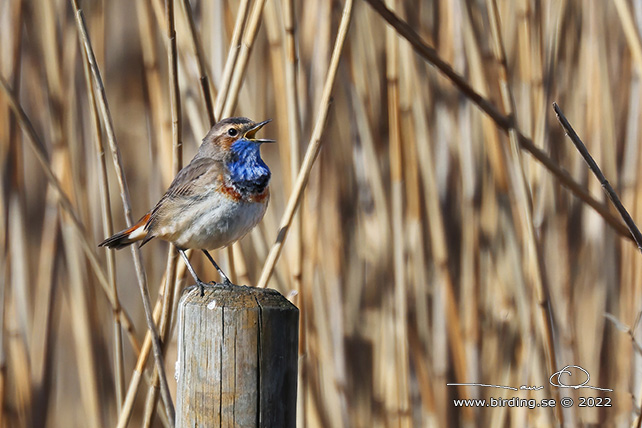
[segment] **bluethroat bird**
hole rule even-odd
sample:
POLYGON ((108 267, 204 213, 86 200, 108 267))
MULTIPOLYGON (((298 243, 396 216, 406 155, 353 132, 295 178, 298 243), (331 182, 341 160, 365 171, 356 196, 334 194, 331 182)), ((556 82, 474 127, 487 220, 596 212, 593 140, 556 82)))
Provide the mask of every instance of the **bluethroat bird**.
POLYGON ((119 249, 138 241, 143 245, 153 238, 163 239, 175 245, 200 289, 202 297, 205 284, 200 280, 185 253, 185 249, 201 249, 219 273, 227 286, 232 283, 207 251, 225 247, 240 239, 256 226, 263 217, 269 200, 269 184, 271 172, 260 156, 260 145, 274 140, 255 138, 256 132, 271 120, 258 123, 244 117, 225 118, 214 125, 204 139, 195 157, 177 175, 164 195, 152 210, 145 215, 133 226, 117 233, 98 245, 119 249))

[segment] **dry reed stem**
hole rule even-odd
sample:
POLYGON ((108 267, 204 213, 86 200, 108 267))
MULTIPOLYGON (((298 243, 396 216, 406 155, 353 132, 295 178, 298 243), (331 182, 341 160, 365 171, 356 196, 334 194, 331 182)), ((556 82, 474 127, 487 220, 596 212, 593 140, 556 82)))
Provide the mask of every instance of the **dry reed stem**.
MULTIPOLYGON (((163 94, 159 66, 159 61, 154 42, 154 27, 151 15, 151 5, 149 1, 136 2, 136 7, 139 24, 139 35, 141 42, 142 59, 143 63, 144 89, 146 104, 146 111, 150 119, 149 129, 151 147, 156 142, 162 165, 172 165, 171 145, 165 136, 169 133, 169 120, 165 121, 163 94)), ((173 178, 171 168, 161 168, 160 173, 164 182, 169 183, 173 178)))
MULTIPOLYGON (((7 368, 7 361, 5 345, 6 341, 6 328, 5 317, 7 286, 0 287, 0 426, 5 426, 5 402, 6 390, 7 368)), ((6 255, 7 239, 5 226, 0 229, 0 280, 5 284, 9 283, 8 269, 6 267, 6 255)), ((5 201, 4 195, 0 194, 0 207, 1 211, 0 218, 0 224, 6 224, 6 220, 4 215, 5 209, 5 201)))
MULTIPOLYGON (((8 114, 8 138, 9 148, 2 154, 7 156, 6 161, 6 185, 15 190, 6 193, 6 209, 7 221, 2 222, 2 227, 7 227, 7 241, 3 243, 8 254, 13 254, 9 262, 9 269, 13 272, 18 272, 19 281, 12 284, 16 300, 24 301, 28 287, 26 281, 27 275, 23 268, 19 266, 21 257, 27 256, 24 251, 18 251, 20 243, 24 241, 25 233, 24 221, 25 217, 25 197, 20 190, 24 191, 25 184, 24 173, 18 168, 23 159, 24 155, 19 138, 19 131, 17 122, 13 115, 8 114), (19 230, 12 231, 10 226, 14 221, 21 224, 16 224, 19 230), (13 220, 12 215, 18 215, 17 219, 13 220)), ((20 72, 22 67, 22 20, 24 7, 23 2, 19 1, 11 13, 7 14, 16 28, 17 35, 10 45, 10 73, 8 78, 11 82, 13 88, 17 88, 15 97, 19 97, 19 88, 22 81, 20 72)), ((28 321, 23 319, 29 312, 20 314, 22 326, 27 325, 28 321)))
POLYGON ((347 34, 352 14, 352 0, 346 0, 334 47, 323 88, 319 109, 310 141, 295 183, 280 224, 276 241, 271 248, 256 287, 265 288, 273 272, 295 212, 299 205, 303 191, 310 176, 310 173, 321 147, 321 138, 330 105, 330 99, 343 47, 347 34))
POLYGON ((188 22, 190 41, 193 50, 196 57, 202 94, 208 116, 210 128, 216 123, 216 121, 214 113, 212 91, 213 87, 211 84, 211 72, 208 65, 205 61, 205 56, 200 38, 199 38, 194 21, 189 0, 182 0, 182 4, 184 13, 188 22))
MULTIPOLYGON (((639 164, 640 152, 638 142, 640 138, 639 132, 640 102, 640 96, 631 96, 629 100, 626 129, 623 152, 624 156, 622 164, 620 177, 618 184, 621 190, 622 205, 630 207, 631 217, 637 217, 639 212, 636 202, 637 193, 635 184, 638 177, 637 165, 639 164)), ((640 299, 636 296, 635 284, 640 284, 642 280, 640 276, 642 266, 637 261, 639 257, 638 250, 624 243, 619 243, 622 252, 620 265, 622 274, 621 273, 622 292, 618 299, 619 303, 619 318, 625 320, 634 320, 630 323, 635 322, 636 313, 639 313, 638 303, 640 299)), ((628 337, 619 336, 619 346, 628 346, 629 339, 636 354, 642 355, 642 350, 631 329, 623 323, 616 322, 614 316, 607 312, 605 316, 607 320, 613 322, 620 331, 625 331, 628 337)), ((627 383, 630 375, 623 367, 630 367, 634 353, 628 353, 620 352, 620 361, 616 363, 619 373, 616 374, 618 382, 627 383)), ((631 82, 631 94, 640 94, 640 80, 633 78, 631 82)))
POLYGON ((231 115, 235 109, 240 89, 244 79, 249 59, 260 25, 265 0, 256 0, 250 13, 242 40, 239 53, 236 59, 234 68, 228 90, 224 99, 224 104, 219 117, 227 117, 231 115))
POLYGON ((622 25, 622 29, 624 32, 634 60, 637 65, 638 71, 642 71, 642 42, 640 39, 640 35, 633 20, 633 16, 629 10, 628 3, 624 0, 615 0, 614 3, 615 6, 622 25))
MULTIPOLYGON (((31 359, 31 384, 35 394, 36 406, 46 406, 46 372, 47 362, 51 355, 51 340, 52 325, 50 321, 52 310, 53 269, 59 226, 58 218, 59 214, 56 204, 56 191, 47 186, 47 208, 44 215, 42 245, 39 253, 34 307, 32 328, 28 345, 31 359)), ((26 256, 20 243, 24 242, 25 236, 24 220, 26 216, 24 191, 25 187, 24 175, 19 167, 22 163, 24 155, 20 139, 19 127, 14 115, 9 114, 8 135, 9 146, 7 156, 7 183, 10 189, 3 213, 7 212, 11 221, 16 215, 22 225, 17 231, 3 218, 0 224, 7 226, 8 235, 4 235, 2 241, 2 250, 6 250, 13 255, 10 260, 10 267, 26 256)), ((21 80, 22 48, 22 25, 24 5, 21 0, 16 5, 11 16, 11 21, 16 27, 16 35, 11 44, 11 68, 9 79, 13 88, 17 88, 16 93, 17 98, 21 80)), ((5 285, 2 289, 2 300, 3 334, 5 327, 4 319, 7 289, 12 281, 9 281, 9 270, 4 262, 7 254, 3 254, 1 276, 5 285)), ((3 389, 0 398, 3 403, 0 416, 0 426, 3 426, 4 415, 6 362, 6 352, 3 345, 2 355, 3 377, 3 389)), ((12 284, 16 292, 27 291, 26 285, 16 281, 12 284)), ((26 273, 14 270, 21 277, 26 279, 26 273)))
MULTIPOLYGON (((404 166, 402 148, 402 137, 399 98, 399 74, 398 70, 399 58, 398 38, 393 28, 389 27, 386 30, 386 74, 389 130, 388 134, 390 166, 391 198, 393 276, 394 280, 394 312, 393 317, 395 329, 394 334, 394 358, 391 362, 395 368, 395 376, 388 386, 394 393, 394 398, 391 403, 394 407, 392 411, 394 425, 402 427, 409 427, 411 422, 409 408, 408 384, 409 370, 406 356, 408 352, 406 324, 407 316, 407 308, 406 269, 405 250, 406 242, 404 235, 404 200, 403 196, 404 166)), ((395 0, 388 0, 387 5, 395 10, 395 0)))
MULTIPOLYGON (((70 76, 74 73, 65 73, 65 65, 75 62, 76 51, 72 49, 66 50, 67 55, 60 55, 54 17, 58 12, 53 4, 49 1, 36 16, 43 21, 42 44, 46 61, 45 76, 50 90, 48 99, 52 115, 51 130, 52 153, 50 163, 53 174, 58 178, 64 192, 70 199, 73 205, 81 206, 78 200, 72 166, 71 152, 74 140, 72 132, 66 126, 65 120, 68 116, 64 112, 72 109, 75 97, 66 97, 66 90, 70 85, 63 79, 63 75, 70 76)), ((73 226, 69 225, 63 212, 60 217, 61 223, 62 250, 65 256, 68 275, 70 312, 76 321, 72 324, 71 332, 78 361, 76 366, 78 377, 81 381, 80 387, 83 415, 92 426, 102 427, 102 420, 100 412, 98 384, 95 355, 92 341, 90 312, 87 291, 83 280, 84 270, 79 243, 73 226)), ((36 425, 46 421, 46 412, 41 412, 35 420, 36 425)), ((44 309, 49 307, 48 302, 44 302, 44 309)))
POLYGON ((397 30, 399 34, 409 41, 418 53, 442 72, 468 98, 489 115, 500 128, 506 131, 515 129, 519 144, 544 166, 567 188, 577 197, 597 211, 599 215, 621 235, 626 237, 630 237, 624 225, 611 214, 605 206, 594 198, 564 170, 552 160, 541 150, 534 145, 531 139, 523 135, 515 125, 512 117, 502 115, 489 100, 482 96, 471 87, 464 78, 455 72, 450 65, 442 59, 435 50, 424 43, 419 35, 404 21, 399 18, 392 12, 379 0, 366 0, 385 20, 397 30))
MULTIPOLYGON (((639 250, 642 251, 642 235, 639 229, 620 200, 617 194, 602 172, 600 168, 563 113, 557 103, 553 103, 553 108, 560 123, 566 134, 571 140, 591 171, 599 182, 602 188, 609 198, 627 226, 639 250)), ((639 345, 636 341, 630 329, 625 330, 632 340, 635 349, 639 349, 639 345)), ((607 313, 605 317, 615 324, 621 330, 620 324, 615 317, 607 313)), ((638 427, 642 426, 642 415, 638 414, 632 425, 638 427)), ((639 406, 642 406, 642 389, 640 389, 639 406)))
MULTIPOLYGON (((0 290, 0 426, 6 426, 5 410, 7 374, 7 368, 5 344, 6 342, 5 318, 6 296, 7 287, 1 287, 0 290)), ((8 271, 5 264, 6 256, 5 252, 6 242, 6 234, 4 233, 4 228, 2 228, 3 231, 0 231, 0 245, 0 278, 4 284, 8 284, 8 271)), ((4 218, 0 218, 0 220, 5 220, 4 218)))
MULTIPOLYGON (((282 14, 278 2, 268 2, 264 10, 264 20, 266 37, 269 50, 271 73, 274 77, 272 82, 274 93, 286 95, 286 85, 290 84, 285 77, 286 58, 282 14)), ((288 102, 283 96, 274 98, 274 112, 272 116, 275 120, 276 131, 272 129, 272 133, 276 132, 279 137, 279 142, 276 146, 280 165, 291 165, 291 151, 287 141, 284 145, 282 135, 288 135, 289 131, 288 112, 288 102), (278 120, 278 118, 286 118, 286 120, 278 120)), ((255 247, 261 246, 261 250, 256 249, 258 260, 262 260, 268 252, 262 250, 268 245, 265 241, 265 230, 276 230, 276 216, 273 210, 268 210, 257 232, 264 232, 252 234, 254 241, 264 241, 256 243, 255 247), (259 255, 263 251, 263 256, 259 255)), ((282 183, 284 188, 291 190, 294 177, 283 170, 282 183)), ((291 278, 288 268, 281 272, 285 278, 291 278)), ((273 180, 271 189, 273 193, 277 186, 273 180)))
MULTIPOLYGON (((523 218, 508 174, 517 166, 508 154, 510 134, 456 88, 406 41, 395 41, 398 52, 396 99, 388 96, 385 62, 387 25, 372 7, 356 4, 332 95, 323 144, 294 217, 302 217, 301 254, 294 254, 295 237, 291 234, 269 284, 287 293, 295 287, 294 258, 301 257, 301 294, 288 296, 301 308, 298 425, 307 427, 384 426, 407 420, 415 426, 521 426, 552 424, 554 411, 500 408, 471 410, 472 418, 451 403, 456 398, 489 398, 490 390, 446 386, 451 381, 544 385, 544 392, 520 392, 519 398, 550 398, 540 315, 527 263, 521 256, 529 238, 522 231, 523 218), (400 133, 403 182, 392 190, 390 148, 388 135, 400 133), (397 306, 392 247, 403 256, 405 308, 397 306), (393 193, 400 206, 403 246, 391 239, 393 193), (408 413, 398 413, 404 397, 408 398, 408 413), (433 232, 435 216, 441 216, 441 230, 433 232), (397 349, 408 335, 407 353, 397 349), (445 264, 439 245, 445 241, 445 264)), ((638 142, 640 83, 633 37, 642 24, 642 5, 629 1, 623 14, 613 2, 595 2, 587 9, 574 2, 497 1, 508 72, 500 77, 485 2, 437 1, 412 4, 396 0, 396 11, 480 94, 505 114, 498 81, 510 81, 520 131, 555 164, 563 165, 583 188, 614 213, 574 149, 567 145, 547 106, 556 99, 574 113, 576 130, 591 136, 591 151, 634 219, 642 209, 638 180, 642 156, 638 142)), ((158 396, 157 388, 127 394, 128 411, 117 414, 113 380, 114 328, 110 306, 92 286, 97 277, 84 254, 61 239, 70 220, 58 206, 57 193, 26 144, 31 144, 0 94, 0 224, 7 225, 0 233, 0 273, 6 276, 4 343, 0 345, 0 380, 3 421, 8 427, 83 424, 75 415, 90 414, 91 402, 79 384, 93 369, 73 364, 88 353, 78 347, 87 335, 71 324, 87 317, 70 307, 71 297, 83 300, 77 278, 90 285, 86 292, 103 423, 109 425, 131 414, 130 425, 170 426, 143 398, 158 396)), ((591 373, 591 383, 615 389, 613 408, 565 410, 566 424, 636 423, 639 383, 631 373, 639 352, 636 315, 642 291, 638 253, 539 164, 523 154, 523 173, 533 201, 532 220, 556 328, 555 345, 559 363, 579 363, 591 373), (599 314, 610 313, 632 327, 623 335, 599 314)), ((46 146, 45 155, 59 163, 53 171, 70 170, 59 178, 91 246, 105 234, 93 137, 97 130, 85 92, 74 17, 63 12, 69 3, 58 1, 26 8, 23 19, 13 20, 18 1, 0 3, 0 75, 6 78, 46 146), (22 65, 18 77, 11 71, 17 59, 22 65)), ((235 253, 237 276, 250 284, 259 276, 295 181, 288 86, 297 91, 299 136, 312 132, 340 17, 338 2, 267 1, 235 112, 272 119, 279 152, 265 151, 264 157, 273 172, 271 206, 261 224, 242 245, 246 260, 235 253), (298 88, 286 74, 289 64, 286 7, 290 6, 295 30, 291 39, 299 56, 294 75, 298 88)), ((125 5, 82 3, 105 83, 125 166, 137 171, 128 181, 141 206, 156 198, 173 177, 167 61, 166 18, 161 0, 125 5)), ((190 17, 175 16, 184 137, 202 135, 206 124, 190 17)), ((193 20, 213 71, 210 77, 219 86, 240 2, 192 3, 193 20)), ((178 276, 167 285, 166 248, 156 244, 145 251, 151 290, 170 288, 175 298, 186 281, 179 278, 185 265, 178 261, 178 276)), ((143 315, 133 287, 119 288, 119 300, 138 323, 143 315)), ((164 316, 172 330, 167 293, 159 295, 154 317, 162 337, 164 316)), ((153 364, 145 364, 126 378, 154 386, 153 364)), ((168 336, 162 338, 166 360, 173 359, 176 343, 168 336)), ((98 257, 105 284, 110 284, 107 258, 98 257)), ((119 281, 133 274, 130 264, 118 267, 119 281)), ((187 152, 196 148, 192 141, 184 141, 187 152)), ((145 355, 148 359, 152 344, 148 336, 145 355)), ((125 350, 126 366, 133 355, 125 350)), ((566 391, 576 400, 579 391, 566 391)))
MULTIPOLYGON (((129 227, 133 224, 128 186, 125 178, 119 149, 116 140, 112 121, 101 76, 91 45, 84 21, 83 13, 78 6, 77 0, 71 0, 74 8, 80 38, 87 54, 85 59, 89 62, 95 84, 98 89, 98 100, 113 158, 119 185, 127 226, 129 227)), ((175 412, 164 369, 164 361, 158 332, 153 320, 148 287, 142 265, 142 256, 139 248, 135 246, 130 246, 133 258, 148 328, 152 336, 152 342, 156 366, 160 374, 161 392, 170 426, 174 425, 175 412)))
MULTIPOLYGON (((162 294, 162 303, 160 317, 158 322, 159 328, 159 334, 164 346, 165 353, 169 342, 171 331, 169 327, 171 325, 172 315, 176 313, 176 309, 174 304, 175 290, 179 276, 177 274, 177 253, 174 247, 170 246, 168 252, 168 258, 164 284, 161 289, 167 291, 162 294)), ((159 388, 159 380, 158 371, 154 368, 149 387, 143 415, 143 426, 147 427, 151 426, 152 420, 157 403, 159 388)))
MULTIPOLYGON (((132 374, 122 407, 122 411, 119 413, 116 428, 126 428, 133 412, 135 399, 144 373, 145 368, 152 346, 152 333, 148 330, 145 335, 141 349, 138 355, 135 367, 132 374)), ((155 305, 153 314, 154 322, 159 321, 162 309, 162 302, 159 298, 155 305)), ((162 287, 159 291, 159 297, 168 291, 162 287)), ((163 284, 167 284, 167 281, 163 281, 163 284)))
MULTIPOLYGON (((166 30, 166 35, 168 39, 168 59, 170 99, 172 122, 173 172, 175 176, 182 169, 182 126, 180 92, 178 77, 178 59, 176 39, 174 7, 174 0, 165 0, 166 30)), ((165 290, 159 327, 160 338, 167 347, 168 329, 172 315, 174 291, 172 287, 176 271, 176 251, 171 245, 168 252, 168 259, 165 277, 165 290)), ((158 397, 160 377, 157 368, 153 373, 153 377, 148 392, 143 419, 143 426, 148 428, 151 424, 158 397)), ((211 100, 207 79, 200 81, 206 85, 203 87, 204 95, 211 120, 213 120, 213 113, 211 109, 211 100)), ((199 66, 201 74, 204 77, 204 67, 199 66)), ((193 21, 190 17, 190 26, 193 31, 193 21)), ((191 17, 187 9, 186 13, 191 17)))
POLYGON ((173 174, 175 175, 178 173, 182 167, 183 162, 182 151, 182 115, 180 97, 180 91, 178 79, 178 58, 176 40, 174 9, 174 0, 165 0, 165 10, 167 27, 166 34, 168 41, 168 58, 170 105, 172 122, 173 174))
MULTIPOLYGON (((471 85, 477 89, 481 96, 488 97, 490 92, 488 79, 486 75, 488 71, 483 62, 480 44, 483 41, 475 34, 468 8, 462 8, 463 20, 464 45, 470 69, 470 75, 471 85)), ((491 173, 498 184, 498 187, 503 190, 507 189, 507 170, 497 127, 491 118, 485 115, 482 115, 483 140, 485 145, 491 167, 491 173)), ((472 168, 474 165, 468 165, 472 168)))
MULTIPOLYGON (((409 269, 410 297, 408 301, 408 313, 415 312, 416 324, 408 318, 408 354, 416 356, 426 354, 422 344, 428 342, 429 311, 427 298, 429 282, 425 261, 427 257, 424 239, 425 233, 422 221, 422 202, 424 198, 421 186, 420 176, 423 160, 419 155, 419 145, 427 147, 427 140, 420 139, 415 124, 415 106, 421 102, 414 89, 421 86, 410 46, 403 43, 400 47, 400 62, 407 65, 402 68, 401 93, 402 128, 404 137, 404 155, 406 194, 408 205, 405 235, 407 235, 409 264, 415 269, 409 269)), ((412 358, 412 365, 417 375, 422 403, 429 415, 435 413, 433 394, 426 380, 429 371, 428 362, 425 358, 412 358)), ((465 230, 474 232, 473 221, 465 230)), ((468 284, 474 287, 475 281, 471 279, 468 284)), ((463 293, 467 297, 472 297, 473 293, 463 293)), ((466 284, 465 279, 461 283, 466 284)))
MULTIPOLYGON (((7 358, 5 346, 7 342, 6 338, 7 334, 5 321, 7 302, 7 285, 0 288, 0 426, 6 426, 5 410, 6 394, 7 372, 7 358)), ((0 192, 0 224, 4 225, 0 229, 0 279, 3 284, 9 284, 9 271, 7 268, 7 259, 6 250, 8 246, 6 225, 7 221, 5 214, 6 210, 6 202, 4 192, 0 192)), ((4 180, 0 178, 0 185, 4 185, 4 180)))
POLYGON ((570 124, 557 104, 553 102, 553 107, 558 118, 567 135, 571 140, 587 164, 589 168, 598 180, 603 189, 611 201, 627 226, 640 251, 642 251, 642 234, 624 206, 622 204, 617 194, 604 175, 597 164, 592 157, 579 137, 570 124))
MULTIPOLYGON (((237 57, 235 57, 233 73, 223 101, 224 103, 220 113, 217 117, 227 117, 231 116, 235 108, 241 86, 243 82, 249 59, 260 25, 265 0, 256 0, 250 13, 237 57)), ((228 276, 232 282, 235 282, 237 276, 235 267, 233 246, 237 246, 240 244, 235 244, 224 249, 228 263, 228 276)), ((239 246, 238 252, 241 256, 243 255, 239 246)))
MULTIPOLYGON (((27 344, 17 336, 8 338, 8 360, 12 362, 11 370, 17 378, 30 381, 30 371, 27 344)), ((15 395, 17 403, 17 419, 21 422, 20 426, 32 427, 34 422, 33 407, 34 403, 33 390, 29 387, 29 383, 25 383, 19 382, 11 392, 15 395)), ((16 314, 9 314, 9 320, 14 316, 16 314)))
MULTIPOLYGON (((12 236, 10 229, 10 213, 17 211, 20 218, 24 218, 25 207, 24 198, 18 191, 24 188, 24 176, 18 167, 23 160, 22 146, 19 140, 19 131, 16 118, 12 114, 7 114, 7 120, 1 122, 0 126, 9 124, 5 128, 8 147, 4 144, 0 145, 0 165, 6 165, 7 169, 0 179, 0 186, 3 190, 0 194, 0 253, 0 279, 4 285, 0 291, 0 426, 7 426, 5 414, 6 410, 7 374, 7 347, 8 342, 5 317, 10 296, 7 290, 12 286, 20 286, 20 284, 11 285, 10 272, 12 261, 9 257, 15 244, 11 240, 15 242, 20 241, 24 236, 12 236)), ((23 25, 22 24, 24 6, 23 1, 13 2, 13 8, 8 14, 14 26, 14 37, 9 45, 10 72, 8 77, 13 88, 19 88, 21 79, 23 25)), ((41 386, 40 377, 33 384, 41 386)), ((5 109, 3 102, 2 107, 3 113, 5 109)), ((13 253, 15 258, 18 253, 13 253)))
MULTIPOLYGON (((52 170, 60 180, 63 186, 67 185, 66 194, 73 200, 74 195, 65 179, 68 178, 66 165, 56 168, 56 161, 68 155, 67 147, 63 127, 63 116, 62 111, 63 101, 62 64, 61 55, 58 54, 58 47, 55 27, 50 21, 51 17, 55 15, 51 4, 46 4, 35 13, 36 20, 42 27, 42 32, 38 41, 38 46, 45 62, 44 73, 45 80, 50 90, 44 100, 51 109, 52 116, 50 124, 52 149, 51 162, 52 170)), ((28 293, 31 288, 27 282, 22 286, 13 287, 17 304, 23 306, 20 311, 19 316, 24 325, 31 330, 32 309, 25 305, 28 300, 28 293)), ((26 232, 24 202, 21 197, 12 208, 21 211, 20 226, 17 225, 21 232, 26 232)), ((18 261, 28 256, 22 248, 18 247, 11 250, 16 256, 13 260, 18 261)), ((36 294, 42 294, 44 298, 48 293, 47 287, 51 282, 44 282, 41 286, 37 283, 36 294)), ((48 317, 46 313, 47 306, 39 306, 42 310, 43 317, 37 320, 43 323, 37 327, 44 327, 46 331, 48 317)), ((45 268, 52 264, 53 254, 43 254, 41 266, 45 268)), ((52 236, 57 236, 60 230, 60 225, 57 217, 53 223, 46 226, 53 227, 52 236)), ((38 355, 46 359, 47 349, 45 345, 42 349, 45 353, 38 355)), ((25 271, 21 278, 28 279, 28 275, 25 271)), ((37 303, 46 305, 47 301, 41 300, 37 303)), ((53 192, 52 188, 48 188, 48 192, 53 192)), ((20 239, 21 244, 27 239, 20 239)), ((20 235, 14 234, 15 239, 20 235)), ((12 243, 17 241, 11 239, 12 243)), ((55 198, 51 196, 49 200, 55 198)), ((39 422, 36 418, 35 423, 39 422)))
MULTIPOLYGON (((509 129, 510 159, 507 164, 512 170, 509 176, 509 184, 513 193, 517 198, 517 205, 513 209, 513 217, 522 228, 522 241, 524 245, 522 258, 525 262, 527 277, 531 279, 531 286, 534 290, 540 310, 540 333, 546 347, 547 357, 547 368, 550 373, 554 373, 557 365, 556 352, 553 337, 552 315, 549 300, 550 293, 543 277, 542 264, 537 246, 536 237, 532 219, 531 206, 531 196, 528 189, 518 141, 515 101, 508 79, 508 70, 503 38, 500 27, 499 16, 496 0, 488 0, 489 19, 494 42, 494 51, 496 59, 499 64, 499 82, 502 101, 504 109, 508 117, 512 117, 514 126, 509 129)), ((564 424, 564 417, 561 407, 557 407, 557 416, 559 423, 564 424)), ((559 399, 559 392, 556 388, 553 393, 555 398, 559 399)))
MULTIPOLYGON (((53 311, 55 276, 55 256, 60 250, 61 245, 58 236, 60 232, 61 213, 58 208, 56 192, 50 185, 45 198, 47 207, 45 211, 43 233, 38 261, 38 274, 36 278, 39 287, 34 305, 38 310, 34 312, 31 342, 30 346, 31 352, 31 375, 34 389, 38 391, 37 397, 39 406, 46 407, 48 399, 44 390, 47 385, 47 362, 51 357, 53 334, 52 322, 53 311)), ((43 419, 45 412, 37 417, 43 419)))
MULTIPOLYGON (((439 289, 439 293, 433 290, 433 299, 435 307, 439 307, 445 314, 434 310, 434 316, 444 315, 446 319, 447 338, 452 352, 452 365, 456 379, 461 382, 466 382, 466 364, 467 358, 455 295, 453 279, 449 268, 451 264, 445 222, 440 207, 438 181, 435 172, 437 168, 437 163, 430 149, 432 140, 423 120, 427 115, 418 93, 413 102, 413 112, 418 142, 423 140, 424 144, 417 144, 417 154, 423 166, 420 170, 424 191, 429 235, 432 251, 432 257, 436 272, 436 285, 439 289)), ((472 420, 474 415, 469 411, 464 410, 463 417, 468 420, 472 420)), ((438 418, 443 424, 447 423, 445 416, 438 414, 438 418)), ((462 388, 462 396, 466 396, 469 388, 462 388)), ((437 334, 433 330, 433 336, 437 334)), ((439 408, 439 403, 435 406, 439 408)))
MULTIPOLYGON (((169 341, 171 332, 169 328, 171 322, 172 314, 176 312, 173 303, 175 294, 173 286, 175 285, 177 257, 176 251, 170 246, 168 257, 167 269, 166 269, 164 290, 166 290, 163 294, 160 318, 159 323, 159 333, 163 342, 165 352, 169 341)), ((143 422, 142 426, 147 427, 151 426, 157 402, 159 390, 159 378, 158 371, 154 369, 148 392, 147 399, 145 405, 145 410, 143 416, 143 422)))
MULTIPOLYGON (((95 133, 93 142, 96 155, 99 173, 99 188, 102 211, 101 209, 104 236, 110 236, 114 233, 109 194, 106 164, 99 118, 96 103, 94 89, 91 83, 91 73, 89 69, 87 61, 83 61, 83 65, 85 81, 88 89, 88 100, 91 111, 91 120, 95 133)), ((121 324, 118 317, 114 317, 114 372, 116 392, 117 410, 120 412, 124 395, 124 369, 122 335, 121 324)), ((116 281, 115 264, 115 254, 109 250, 106 255, 107 263, 107 278, 110 284, 116 306, 115 311, 120 310, 116 281)))
POLYGON ((11 109, 16 116, 19 124, 23 130, 28 136, 27 142, 34 153, 43 170, 49 182, 57 192, 58 203, 68 215, 71 222, 75 229, 89 262, 111 305, 115 315, 121 317, 121 322, 126 330, 134 349, 138 349, 139 345, 134 333, 134 328, 130 317, 121 306, 116 304, 108 282, 99 262, 97 257, 93 251, 93 245, 88 242, 87 238, 87 234, 76 214, 72 204, 62 188, 62 186, 49 165, 44 147, 22 107, 18 104, 16 100, 4 79, 0 76, 0 88, 9 102, 11 109), (120 307, 120 310, 116 311, 115 307, 120 307))
MULTIPOLYGON (((300 106, 297 86, 299 82, 297 76, 299 67, 294 0, 282 0, 283 16, 283 28, 285 33, 284 44, 284 54, 285 99, 286 103, 290 169, 289 174, 289 182, 291 188, 300 166, 301 122, 299 114, 300 106)), ((296 293, 298 305, 303 306, 305 297, 302 286, 302 267, 303 247, 302 238, 304 217, 298 211, 292 220, 291 245, 291 255, 290 259, 292 290, 296 293)), ((299 322, 299 354, 302 354, 305 347, 305 340, 304 324, 299 322)))
MULTIPOLYGON (((78 263, 68 263, 70 282, 70 305, 72 315, 76 321, 72 326, 72 330, 75 340, 77 360, 77 366, 80 383, 81 400, 84 408, 86 421, 93 427, 99 428, 103 426, 101 418, 101 410, 97 381, 95 349, 92 345, 92 334, 90 324, 86 287, 84 282, 82 269, 78 263)), ((77 244, 76 233, 67 223, 62 229, 64 246, 68 260, 81 260, 77 244)))
MULTIPOLYGON (((23 152, 19 138, 18 122, 2 102, 2 110, 7 112, 6 119, 2 121, 1 126, 8 131, 7 140, 9 147, 4 144, 0 144, 0 160, 6 168, 0 181, 3 191, 0 197, 2 212, 0 216, 2 230, 0 272, 3 283, 0 314, 2 318, 0 332, 0 406, 0 426, 7 426, 11 416, 7 410, 12 396, 16 396, 15 404, 18 417, 25 425, 33 422, 29 415, 34 404, 31 385, 42 388, 41 376, 34 381, 31 367, 27 364, 28 332, 23 329, 27 323, 21 320, 21 326, 15 326, 16 321, 9 318, 7 323, 6 316, 25 317, 26 313, 15 314, 20 299, 27 291, 27 274, 24 261, 26 256, 25 237, 25 198, 21 191, 25 189, 24 176, 19 166, 23 160, 23 152), (11 373, 24 376, 26 384, 11 386, 11 373), (15 366, 8 371, 7 368, 13 357, 15 366)), ((20 88, 22 56, 22 18, 24 6, 22 1, 13 2, 14 7, 12 11, 6 14, 14 25, 16 37, 4 45, 9 47, 10 67, 9 78, 14 87, 20 88)), ((40 341, 43 351, 35 355, 36 359, 46 353, 47 345, 46 341, 40 341)), ((36 362, 38 369, 42 369, 42 360, 36 362)))
POLYGON ((245 28, 245 24, 248 18, 250 0, 241 0, 239 7, 233 33, 231 40, 220 86, 219 92, 216 98, 214 113, 215 120, 219 120, 222 116, 224 106, 227 101, 227 97, 237 60, 239 52, 241 48, 241 41, 245 28))
MULTIPOLYGON (((290 166, 289 181, 293 183, 300 166, 301 122, 299 114, 300 108, 298 92, 298 83, 297 72, 299 67, 294 0, 286 0, 282 1, 283 9, 283 23, 285 34, 285 93, 287 113, 288 133, 290 152, 290 166)), ((291 240, 292 256, 290 260, 291 268, 292 288, 297 295, 298 302, 302 307, 305 296, 302 292, 302 267, 303 247, 302 238, 304 217, 299 213, 295 213, 292 224, 291 240)), ((305 338, 303 322, 299 324, 299 355, 305 348, 305 341, 300 338, 305 338)))

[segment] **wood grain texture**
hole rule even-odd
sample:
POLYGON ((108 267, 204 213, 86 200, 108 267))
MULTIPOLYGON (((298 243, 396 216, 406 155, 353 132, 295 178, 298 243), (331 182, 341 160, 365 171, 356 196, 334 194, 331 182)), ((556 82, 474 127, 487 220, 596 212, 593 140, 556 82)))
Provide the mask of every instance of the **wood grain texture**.
POLYGON ((214 286, 205 290, 205 295, 201 298, 197 289, 189 288, 179 303, 177 382, 177 427, 275 427, 294 428, 296 420, 298 322, 299 310, 275 290, 235 286, 214 286))

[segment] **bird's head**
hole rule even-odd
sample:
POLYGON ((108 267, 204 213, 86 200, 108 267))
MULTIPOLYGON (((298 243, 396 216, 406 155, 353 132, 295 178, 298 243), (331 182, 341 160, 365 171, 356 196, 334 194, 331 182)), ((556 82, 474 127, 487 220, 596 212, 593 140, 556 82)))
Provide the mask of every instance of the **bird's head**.
POLYGON ((215 124, 204 139, 199 151, 201 155, 215 158, 220 157, 226 158, 230 155, 242 155, 246 152, 258 153, 260 145, 264 143, 271 143, 276 141, 269 139, 260 139, 256 138, 256 133, 265 125, 271 121, 270 119, 257 123, 245 117, 233 117, 224 119, 215 124))

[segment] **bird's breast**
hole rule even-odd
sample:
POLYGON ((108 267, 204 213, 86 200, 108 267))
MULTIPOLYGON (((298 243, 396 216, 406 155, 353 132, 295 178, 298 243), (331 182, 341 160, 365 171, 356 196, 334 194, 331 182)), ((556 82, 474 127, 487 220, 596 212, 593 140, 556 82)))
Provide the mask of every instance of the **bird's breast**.
POLYGON ((226 178, 221 174, 217 181, 218 185, 216 189, 220 194, 236 202, 253 202, 260 203, 267 202, 269 198, 269 176, 265 179, 248 181, 234 181, 226 178))
POLYGON ((179 248, 214 249, 225 247, 240 239, 259 223, 263 217, 266 210, 269 197, 269 192, 267 188, 260 196, 248 198, 242 196, 232 189, 219 188, 213 189, 205 196, 184 209, 176 222, 161 231, 158 236, 175 243, 179 248))
POLYGON ((271 173, 267 166, 260 157, 257 149, 253 152, 249 152, 250 156, 246 153, 232 157, 233 161, 226 163, 226 174, 219 177, 219 182, 225 183, 225 186, 238 193, 244 199, 257 198, 264 194, 269 184, 271 173))

